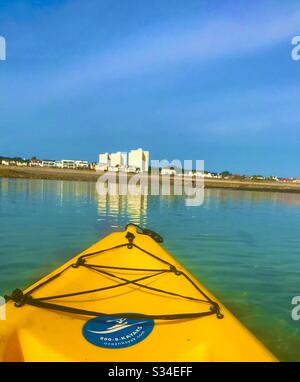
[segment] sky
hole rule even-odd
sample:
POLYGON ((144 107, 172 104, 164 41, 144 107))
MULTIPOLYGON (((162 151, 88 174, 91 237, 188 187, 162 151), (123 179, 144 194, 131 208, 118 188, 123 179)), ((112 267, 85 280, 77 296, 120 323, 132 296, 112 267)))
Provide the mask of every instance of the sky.
POLYGON ((300 61, 291 60, 292 38, 300 33, 300 3, 296 1, 258 0, 254 1, 234 0, 79 0, 0 0, 0 35, 6 39, 6 61, 0 61, 0 156, 38 157, 42 159, 84 159, 96 162, 99 152, 125 151, 140 147, 149 150, 151 159, 205 160, 205 170, 216 171, 228 170, 234 173, 291 176, 300 177, 300 61))

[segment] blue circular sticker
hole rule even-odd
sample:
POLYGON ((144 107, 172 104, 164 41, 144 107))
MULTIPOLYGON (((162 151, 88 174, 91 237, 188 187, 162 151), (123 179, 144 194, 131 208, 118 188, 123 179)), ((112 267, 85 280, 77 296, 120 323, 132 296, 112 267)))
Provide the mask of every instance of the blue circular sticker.
POLYGON ((141 316, 141 319, 118 318, 110 317, 96 317, 86 322, 83 328, 83 335, 87 341, 99 347, 114 349, 129 347, 134 345, 144 340, 152 332, 154 325, 154 320, 144 319, 141 316))

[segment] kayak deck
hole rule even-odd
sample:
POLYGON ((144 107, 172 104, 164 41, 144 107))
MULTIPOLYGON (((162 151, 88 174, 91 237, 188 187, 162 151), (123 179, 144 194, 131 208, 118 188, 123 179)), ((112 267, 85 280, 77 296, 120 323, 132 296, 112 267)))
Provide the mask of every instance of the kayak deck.
POLYGON ((22 296, 17 300, 20 307, 15 307, 15 301, 8 301, 6 305, 7 321, 0 321, 0 361, 198 361, 276 361, 275 357, 203 286, 152 238, 142 233, 134 225, 129 225, 125 231, 110 234, 26 290, 23 295, 31 296, 38 306, 30 305, 30 299, 22 305, 22 296), (98 323, 93 317, 104 314, 103 320, 109 322, 104 329, 94 330, 98 323), (111 344, 117 336, 118 343, 111 344))

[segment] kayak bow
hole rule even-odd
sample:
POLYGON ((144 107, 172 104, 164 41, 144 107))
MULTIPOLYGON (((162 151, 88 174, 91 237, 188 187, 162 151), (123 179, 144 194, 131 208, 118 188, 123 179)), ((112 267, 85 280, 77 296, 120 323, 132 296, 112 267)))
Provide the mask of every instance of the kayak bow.
POLYGON ((110 234, 53 272, 25 290, 16 289, 10 296, 6 296, 6 321, 0 321, 0 361, 276 361, 275 357, 202 285, 177 261, 161 247, 162 237, 153 231, 130 224, 123 231, 110 234))

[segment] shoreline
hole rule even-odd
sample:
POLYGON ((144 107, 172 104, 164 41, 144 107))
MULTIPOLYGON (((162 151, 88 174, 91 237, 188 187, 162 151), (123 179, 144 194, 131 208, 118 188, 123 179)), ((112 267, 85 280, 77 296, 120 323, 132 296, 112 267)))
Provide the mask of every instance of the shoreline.
MULTIPOLYGON (((77 181, 86 181, 90 182, 95 181, 103 174, 90 170, 60 169, 33 167, 28 167, 6 166, 0 165, 0 178, 23 179, 35 179, 54 180, 77 181)), ((204 182, 205 184, 205 188, 212 188, 253 191, 275 192, 300 193, 300 183, 293 183, 270 181, 260 181, 225 179, 211 179, 205 178, 204 182)), ((182 178, 175 178, 170 177, 171 181, 171 184, 182 182, 182 178)), ((159 178, 161 183, 164 177, 160 175, 159 178)), ((128 174, 128 178, 132 177, 135 174, 128 174)))

